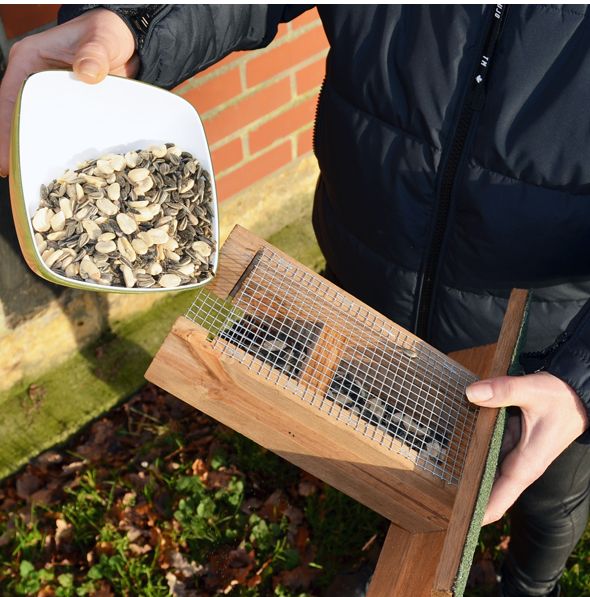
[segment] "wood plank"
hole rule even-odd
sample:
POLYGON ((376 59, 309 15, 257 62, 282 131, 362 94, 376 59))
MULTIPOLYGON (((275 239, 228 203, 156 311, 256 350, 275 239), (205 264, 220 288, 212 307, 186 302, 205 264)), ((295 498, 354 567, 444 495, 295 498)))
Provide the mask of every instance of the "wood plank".
POLYGON ((376 568, 367 593, 367 597, 430 597, 437 565, 443 548, 445 531, 426 533, 412 533, 400 528, 392 523, 389 528, 376 568))
MULTIPOLYGON (((460 483, 452 515, 435 581, 435 589, 443 594, 452 590, 460 562, 468 530, 472 519, 491 438, 499 410, 481 407, 479 412, 476 427, 468 453, 463 476, 460 483)), ((510 367, 526 305, 528 294, 526 290, 516 289, 512 291, 493 359, 487 370, 482 364, 482 372, 485 377, 495 377, 505 375, 510 367)))
POLYGON ((448 356, 469 370, 482 379, 489 377, 489 371, 494 359, 495 352, 497 347, 497 343, 485 345, 479 347, 452 352, 448 356))
POLYGON ((334 331, 328 326, 324 325, 317 342, 313 348, 314 359, 309 359, 301 377, 301 383, 313 388, 317 396, 324 396, 343 356, 346 343, 345 338, 340 334, 334 331))
POLYGON ((146 374, 147 379, 325 481, 405 528, 427 532, 446 528, 454 499, 455 489, 414 470, 412 463, 369 442, 341 422, 330 420, 325 413, 313 411, 304 403, 268 382, 253 375, 237 361, 220 357, 206 342, 206 331, 181 316, 160 349, 146 374))

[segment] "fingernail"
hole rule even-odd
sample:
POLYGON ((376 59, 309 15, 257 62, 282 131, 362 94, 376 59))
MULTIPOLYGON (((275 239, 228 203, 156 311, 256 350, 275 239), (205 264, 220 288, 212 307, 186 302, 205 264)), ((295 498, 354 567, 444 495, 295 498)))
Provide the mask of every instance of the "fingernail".
POLYGON ((468 399, 473 402, 485 402, 493 397, 493 390, 491 384, 483 382, 470 385, 466 389, 466 394, 468 399))
POLYGON ((85 58, 80 61, 77 66, 78 66, 77 71, 81 74, 91 79, 96 79, 100 77, 101 73, 101 66, 98 62, 94 60, 89 58, 85 58))

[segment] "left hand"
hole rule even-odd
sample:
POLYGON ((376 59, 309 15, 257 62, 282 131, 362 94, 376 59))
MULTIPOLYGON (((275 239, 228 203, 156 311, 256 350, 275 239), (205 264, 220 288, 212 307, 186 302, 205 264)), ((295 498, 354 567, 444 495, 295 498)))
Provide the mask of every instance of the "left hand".
POLYGON ((499 475, 494 484, 483 521, 484 525, 499 520, 506 511, 526 488, 539 478, 551 463, 578 437, 588 428, 589 424, 587 413, 579 397, 569 385, 546 371, 520 377, 501 377, 476 382, 467 388, 466 395, 472 403, 482 407, 500 407, 517 406, 521 409, 520 439, 515 438, 514 433, 506 433, 504 449, 510 449, 499 468, 499 475))

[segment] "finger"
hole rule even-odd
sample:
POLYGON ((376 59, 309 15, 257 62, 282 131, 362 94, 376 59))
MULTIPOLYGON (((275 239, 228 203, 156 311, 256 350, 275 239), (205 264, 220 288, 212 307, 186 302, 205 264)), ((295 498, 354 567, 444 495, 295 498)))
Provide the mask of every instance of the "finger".
POLYGON ((33 71, 26 55, 19 56, 19 59, 14 59, 15 52, 13 52, 2 81, 0 88, 0 175, 5 177, 8 173, 9 161, 10 135, 14 106, 21 86, 28 75, 33 71))
POLYGON ((498 460, 501 464, 506 457, 516 446, 519 442, 521 434, 521 414, 516 415, 512 415, 507 418, 503 439, 498 460))
POLYGON ((535 383, 530 379, 535 376, 512 377, 505 376, 490 379, 474 383, 466 388, 466 396, 472 403, 482 406, 493 408, 512 406, 527 407, 535 389, 530 387, 535 383))
POLYGON ((501 474, 496 480, 493 487, 483 520, 482 525, 487 525, 500 519, 505 513, 515 502, 525 489, 536 479, 532 477, 521 478, 517 478, 510 476, 501 474))
POLYGON ((81 80, 87 83, 95 84, 103 80, 109 72, 111 63, 108 48, 102 43, 93 40, 82 45, 76 53, 73 64, 73 70, 76 76, 81 80))

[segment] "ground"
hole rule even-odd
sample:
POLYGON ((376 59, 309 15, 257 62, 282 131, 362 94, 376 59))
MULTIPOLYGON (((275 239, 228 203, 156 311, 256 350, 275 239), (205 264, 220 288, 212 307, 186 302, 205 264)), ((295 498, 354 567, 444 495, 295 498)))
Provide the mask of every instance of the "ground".
MULTIPOLYGON (((147 385, 130 399, 94 421, 63 446, 47 451, 0 485, 0 595, 36 595, 40 597, 87 595, 98 597, 121 595, 197 597, 213 595, 307 597, 324 595, 338 572, 358 570, 378 553, 388 524, 384 519, 321 482, 153 386, 147 385)), ((466 596, 494 596, 496 571, 510 538, 506 521, 487 529, 481 539, 466 596)), ((589 536, 571 559, 564 583, 566 597, 590 596, 589 536)))

